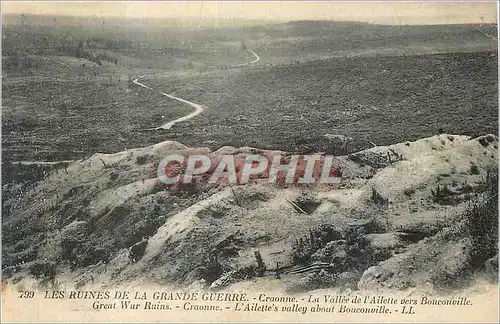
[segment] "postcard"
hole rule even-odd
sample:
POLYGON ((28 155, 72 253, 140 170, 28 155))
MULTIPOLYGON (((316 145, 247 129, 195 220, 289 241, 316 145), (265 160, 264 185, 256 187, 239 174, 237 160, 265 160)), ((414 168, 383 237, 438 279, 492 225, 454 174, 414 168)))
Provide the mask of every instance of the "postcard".
POLYGON ((498 4, 494 2, 448 2, 150 1, 2 1, 2 322, 292 322, 296 323, 375 322, 498 322, 498 4))

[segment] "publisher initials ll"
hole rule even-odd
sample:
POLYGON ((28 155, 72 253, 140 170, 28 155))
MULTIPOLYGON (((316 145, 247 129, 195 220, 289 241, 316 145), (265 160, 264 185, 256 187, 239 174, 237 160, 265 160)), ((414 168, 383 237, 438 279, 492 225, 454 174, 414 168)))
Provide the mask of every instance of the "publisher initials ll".
POLYGON ((415 314, 414 310, 413 312, 413 308, 412 306, 408 306, 408 309, 407 306, 403 306, 403 308, 401 314, 415 314))

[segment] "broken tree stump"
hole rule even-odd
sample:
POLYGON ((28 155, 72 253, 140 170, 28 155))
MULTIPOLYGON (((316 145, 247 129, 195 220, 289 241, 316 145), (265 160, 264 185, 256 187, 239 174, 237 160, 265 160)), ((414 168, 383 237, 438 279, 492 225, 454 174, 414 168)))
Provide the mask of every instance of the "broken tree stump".
POLYGON ((276 262, 276 279, 281 279, 280 270, 280 262, 276 262))
POLYGON ((261 277, 263 276, 266 269, 265 263, 264 263, 261 255, 259 251, 254 251, 254 254, 258 265, 257 272, 258 276, 261 277))

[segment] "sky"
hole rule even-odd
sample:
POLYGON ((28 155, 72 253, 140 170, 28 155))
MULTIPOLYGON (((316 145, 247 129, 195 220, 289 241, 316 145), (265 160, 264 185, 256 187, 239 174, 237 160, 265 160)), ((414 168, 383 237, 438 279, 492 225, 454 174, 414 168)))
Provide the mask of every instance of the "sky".
POLYGON ((55 16, 59 15, 111 17, 150 18, 221 18, 282 21, 299 20, 333 20, 356 21, 385 24, 437 24, 460 23, 496 23, 497 7, 496 2, 405 2, 334 2, 262 1, 246 2, 212 1, 187 1, 157 2, 135 1, 122 2, 114 1, 102 2, 98 1, 74 2, 34 2, 2 1, 2 13, 7 14, 41 14, 55 16))

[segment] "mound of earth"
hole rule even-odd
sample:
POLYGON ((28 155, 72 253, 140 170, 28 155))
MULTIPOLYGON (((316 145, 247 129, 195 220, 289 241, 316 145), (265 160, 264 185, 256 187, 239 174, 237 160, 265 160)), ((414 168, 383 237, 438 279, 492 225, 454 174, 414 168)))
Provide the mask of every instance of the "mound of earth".
POLYGON ((341 185, 278 186, 258 182, 240 186, 236 185, 200 183, 196 186, 163 188, 156 175, 158 162, 168 154, 205 154, 216 157, 222 154, 246 155, 264 151, 253 148, 225 147, 215 151, 205 148, 193 148, 170 141, 113 154, 97 154, 54 171, 20 198, 4 201, 3 234, 3 275, 13 283, 32 275, 45 284, 63 276, 78 288, 94 281, 104 286, 137 280, 168 284, 188 285, 195 283, 215 288, 259 277, 279 277, 292 289, 313 289, 333 286, 354 289, 406 289, 423 285, 439 290, 485 269, 494 272, 496 246, 481 246, 473 236, 470 219, 471 203, 483 199, 488 208, 497 209, 497 198, 490 198, 492 171, 497 167, 498 139, 494 134, 476 137, 443 134, 411 142, 377 147, 336 158, 342 174, 341 185), (256 262, 256 250, 264 263, 256 262))

